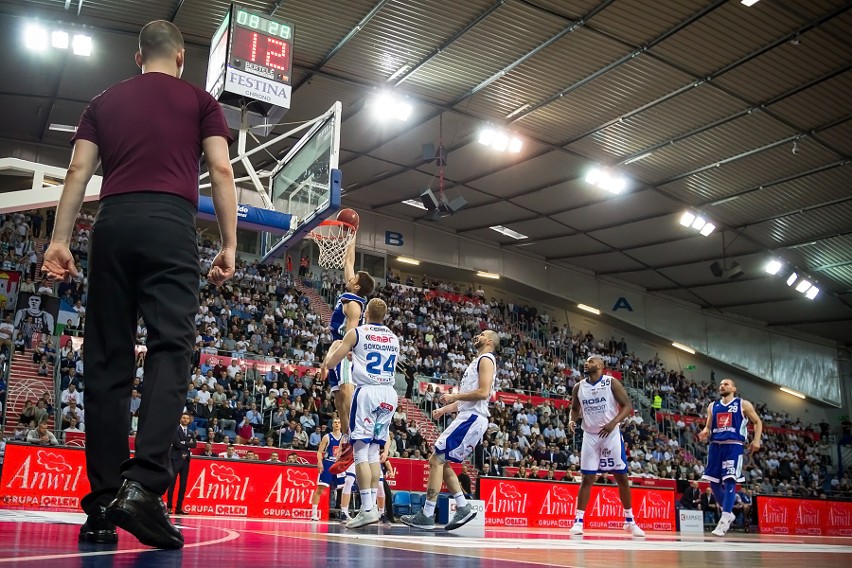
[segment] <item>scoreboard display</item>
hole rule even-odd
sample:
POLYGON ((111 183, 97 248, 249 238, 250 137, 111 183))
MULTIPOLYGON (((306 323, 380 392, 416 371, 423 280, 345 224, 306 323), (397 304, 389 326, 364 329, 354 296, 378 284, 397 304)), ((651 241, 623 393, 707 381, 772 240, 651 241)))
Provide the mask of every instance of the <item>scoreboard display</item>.
POLYGON ((236 4, 232 4, 213 37, 207 75, 206 90, 223 103, 238 107, 254 102, 252 108, 266 115, 276 107, 288 109, 290 105, 292 56, 294 28, 291 23, 256 13, 236 4))

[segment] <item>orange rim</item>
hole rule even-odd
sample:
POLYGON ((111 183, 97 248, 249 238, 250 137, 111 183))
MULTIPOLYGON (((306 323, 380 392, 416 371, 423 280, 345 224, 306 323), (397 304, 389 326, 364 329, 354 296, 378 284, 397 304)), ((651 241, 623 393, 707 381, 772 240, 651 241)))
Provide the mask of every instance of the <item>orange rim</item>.
POLYGON ((309 232, 309 237, 315 240, 342 240, 347 238, 349 234, 356 232, 355 226, 345 222, 337 220, 333 220, 327 219, 322 222, 313 230, 309 232), (339 235, 329 235, 323 234, 317 230, 321 227, 330 227, 328 228, 339 227, 341 230, 339 235))

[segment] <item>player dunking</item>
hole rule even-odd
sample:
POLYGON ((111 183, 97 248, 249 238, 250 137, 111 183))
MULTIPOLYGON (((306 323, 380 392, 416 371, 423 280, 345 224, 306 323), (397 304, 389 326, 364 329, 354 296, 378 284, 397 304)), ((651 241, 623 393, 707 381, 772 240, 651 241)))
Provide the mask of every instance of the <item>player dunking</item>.
POLYGON ((332 349, 323 365, 334 366, 341 362, 351 350, 352 356, 352 380, 356 387, 352 400, 349 426, 361 502, 361 509, 357 516, 345 525, 350 530, 380 521, 380 513, 374 502, 381 476, 380 465, 380 453, 388 438, 389 426, 399 398, 394 388, 396 365, 400 350, 398 337, 389 329, 382 324, 387 312, 387 306, 383 300, 375 297, 366 306, 366 323, 348 331, 342 340, 332 349))
POLYGON ((323 492, 328 486, 333 493, 338 484, 344 480, 328 471, 337 459, 339 452, 339 446, 342 438, 341 423, 340 418, 334 418, 331 432, 323 436, 317 450, 317 455, 319 474, 317 482, 317 487, 312 497, 312 512, 311 521, 320 521, 320 515, 318 509, 318 505, 323 492))
POLYGON ((723 512, 719 521, 712 534, 724 537, 735 517, 732 511, 736 498, 736 483, 745 481, 742 472, 743 452, 748 433, 747 429, 749 421, 754 422, 754 437, 748 449, 753 453, 760 448, 762 432, 762 423, 753 406, 750 402, 736 396, 737 388, 733 380, 727 378, 722 380, 719 386, 720 399, 710 404, 707 409, 707 418, 705 427, 698 435, 703 442, 709 438, 710 444, 705 472, 703 476, 704 480, 710 481, 712 491, 723 512))
POLYGON ((586 377, 575 385, 572 394, 572 405, 570 415, 569 429, 573 436, 577 419, 582 417, 583 436, 581 454, 581 468, 582 478, 574 524, 568 533, 582 536, 584 512, 590 498, 591 488, 599 473, 612 472, 618 486, 625 517, 624 530, 636 537, 644 537, 646 533, 635 523, 632 508, 632 501, 628 479, 625 447, 619 424, 632 413, 633 407, 621 382, 609 375, 603 374, 604 364, 600 357, 592 356, 584 363, 586 377))
MULTIPOLYGON (((355 272, 355 245, 354 241, 347 247, 343 266, 346 291, 338 299, 331 316, 330 325, 333 342, 326 357, 326 362, 346 333, 361 324, 367 296, 371 294, 375 286, 373 278, 365 271, 355 272)), ((337 365, 323 365, 328 371, 328 382, 334 397, 335 407, 342 422, 343 437, 339 459, 332 470, 334 474, 343 472, 350 466, 353 460, 351 448, 348 444, 350 407, 354 391, 351 375, 351 362, 344 357, 337 365)))
POLYGON ((489 401, 495 391, 494 380, 496 365, 494 351, 499 342, 499 336, 492 330, 486 330, 473 339, 477 355, 467 368, 461 381, 459 393, 441 395, 440 402, 446 405, 432 412, 435 418, 455 412, 457 416, 436 441, 435 450, 431 458, 426 502, 422 510, 413 515, 402 515, 402 522, 414 528, 429 530, 435 529, 434 514, 438 495, 443 481, 455 498, 457 511, 445 528, 449 531, 460 527, 476 517, 476 512, 466 499, 456 474, 447 462, 462 463, 482 440, 489 423, 489 401))

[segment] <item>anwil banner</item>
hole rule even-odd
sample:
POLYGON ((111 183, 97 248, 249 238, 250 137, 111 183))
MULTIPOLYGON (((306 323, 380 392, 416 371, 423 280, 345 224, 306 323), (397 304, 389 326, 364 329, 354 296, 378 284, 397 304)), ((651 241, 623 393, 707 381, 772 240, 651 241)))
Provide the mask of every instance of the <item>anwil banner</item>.
POLYGON ((793 535, 837 536, 852 536, 852 502, 847 502, 758 495, 756 499, 758 510, 758 525, 761 533, 793 535))
MULTIPOLYGON (((205 459, 191 460, 184 509, 190 514, 210 516, 268 517, 302 519, 309 519, 311 514, 311 497, 316 486, 316 467, 205 459)), ((35 446, 9 443, 7 447, 0 485, 0 505, 10 508, 80 511, 79 500, 90 491, 85 468, 85 452, 77 449, 35 446)), ((325 492, 318 507, 324 519, 328 514, 328 492, 325 492)))
MULTIPOLYGON (((394 471, 393 475, 385 474, 385 478, 390 488, 395 491, 403 490, 407 491, 426 492, 429 475, 429 461, 421 459, 399 458, 394 457, 387 459, 394 471)), ((310 450, 296 450, 272 447, 234 445, 235 452, 242 460, 249 451, 253 451, 261 461, 267 461, 273 453, 278 453, 280 461, 284 462, 289 455, 295 454, 299 457, 300 463, 312 466, 312 475, 316 476, 317 452, 310 450)), ((213 443, 212 451, 216 456, 220 456, 227 450, 227 445, 223 443, 213 443)), ((196 448, 190 451, 194 455, 201 455, 205 448, 205 443, 199 442, 196 448)), ((462 464, 451 463, 450 467, 458 474, 463 471, 462 464)), ((135 449, 135 438, 130 436, 130 446, 131 450, 135 449)), ((442 491, 447 491, 446 487, 442 485, 442 491)), ((80 444, 79 440, 74 443, 80 444)))
MULTIPOLYGON (((486 503, 486 526, 525 527, 558 527, 569 528, 573 523, 580 484, 503 478, 479 477, 479 498, 486 503)), ((636 523, 645 530, 658 531, 676 531, 676 514, 673 491, 662 489, 648 489, 632 487, 633 507, 636 523)), ((624 520, 624 510, 621 504, 617 487, 594 485, 591 491, 591 498, 584 515, 584 526, 589 529, 623 528, 624 520)))

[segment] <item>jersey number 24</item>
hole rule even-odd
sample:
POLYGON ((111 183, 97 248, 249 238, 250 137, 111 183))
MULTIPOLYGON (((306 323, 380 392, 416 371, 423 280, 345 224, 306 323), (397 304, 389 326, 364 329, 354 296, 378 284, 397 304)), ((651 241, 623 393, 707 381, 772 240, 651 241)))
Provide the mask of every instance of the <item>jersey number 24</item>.
POLYGON ((366 356, 367 365, 366 368, 367 372, 372 375, 379 375, 383 373, 392 373, 395 371, 396 359, 396 355, 391 355, 385 360, 380 352, 369 352, 366 356))

